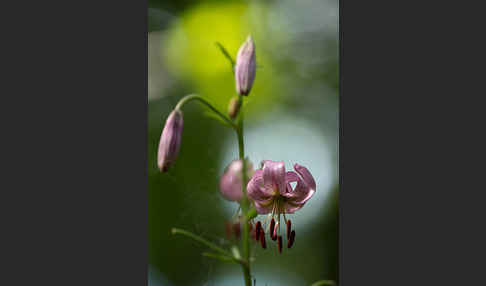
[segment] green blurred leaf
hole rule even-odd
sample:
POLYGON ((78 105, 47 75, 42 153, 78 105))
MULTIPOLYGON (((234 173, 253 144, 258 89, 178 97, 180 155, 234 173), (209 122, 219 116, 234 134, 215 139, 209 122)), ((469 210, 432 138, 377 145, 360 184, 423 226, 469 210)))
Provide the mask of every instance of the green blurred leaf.
POLYGON ((234 73, 235 60, 233 59, 226 49, 221 43, 217 42, 215 42, 216 46, 220 49, 223 54, 228 60, 230 63, 232 72, 234 73))
POLYGON ((216 259, 224 262, 228 262, 238 264, 238 263, 234 258, 222 255, 220 255, 213 253, 207 252, 203 252, 202 255, 208 257, 216 259))

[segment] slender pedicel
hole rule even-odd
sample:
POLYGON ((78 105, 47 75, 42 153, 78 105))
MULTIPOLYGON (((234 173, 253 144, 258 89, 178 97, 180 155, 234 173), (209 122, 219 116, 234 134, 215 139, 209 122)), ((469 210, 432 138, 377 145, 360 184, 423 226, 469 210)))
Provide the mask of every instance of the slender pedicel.
POLYGON ((295 240, 295 230, 292 230, 291 234, 290 235, 290 239, 288 241, 288 248, 291 248, 295 240))
POLYGON ((282 237, 280 234, 278 237, 278 250, 280 254, 282 251, 282 237))

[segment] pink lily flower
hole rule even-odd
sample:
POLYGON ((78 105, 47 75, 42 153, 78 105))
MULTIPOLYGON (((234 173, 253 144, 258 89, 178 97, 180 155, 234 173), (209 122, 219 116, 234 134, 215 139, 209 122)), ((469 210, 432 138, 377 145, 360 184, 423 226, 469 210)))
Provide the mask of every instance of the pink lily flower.
POLYGON ((283 214, 286 225, 288 245, 288 249, 292 246, 295 238, 295 230, 291 230, 291 222, 285 218, 285 214, 291 214, 302 208, 309 199, 313 196, 316 191, 316 184, 313 177, 306 167, 294 163, 295 172, 292 171, 286 172, 284 162, 278 162, 267 160, 262 162, 263 168, 255 172, 247 186, 247 191, 248 197, 254 201, 255 207, 259 214, 267 214, 271 213, 271 222, 268 226, 268 232, 273 241, 277 240, 279 252, 281 252, 282 240, 280 233, 280 215, 283 214), (291 182, 297 182, 295 188, 291 187, 291 182))

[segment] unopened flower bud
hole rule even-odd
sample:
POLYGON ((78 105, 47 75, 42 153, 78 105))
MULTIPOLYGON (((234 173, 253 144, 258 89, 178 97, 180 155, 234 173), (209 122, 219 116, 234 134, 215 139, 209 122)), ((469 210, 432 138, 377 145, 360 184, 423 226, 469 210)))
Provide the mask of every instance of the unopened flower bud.
POLYGON ((240 48, 238 52, 236 60, 235 71, 236 91, 241 95, 248 95, 252 87, 256 72, 256 65, 255 46, 252 37, 250 35, 240 48))
POLYGON ((228 107, 228 113, 231 119, 235 119, 238 114, 241 106, 241 102, 237 97, 233 97, 230 101, 228 107))
MULTIPOLYGON (((243 164, 241 160, 235 160, 229 164, 220 180, 220 191, 223 197, 228 200, 233 201, 239 201, 243 198, 242 187, 242 172, 241 174, 243 164)), ((248 161, 246 161, 247 173, 247 178, 250 178, 253 174, 253 168, 252 164, 248 161)))
POLYGON ((167 119, 161 136, 158 151, 158 168, 163 172, 167 172, 172 163, 176 160, 180 148, 181 138, 183 128, 183 113, 179 110, 173 110, 167 119))

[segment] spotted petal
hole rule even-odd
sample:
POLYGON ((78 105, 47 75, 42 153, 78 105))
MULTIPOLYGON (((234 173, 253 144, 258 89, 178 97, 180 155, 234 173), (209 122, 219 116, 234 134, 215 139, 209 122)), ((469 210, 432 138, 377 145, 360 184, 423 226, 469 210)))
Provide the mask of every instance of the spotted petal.
POLYGON ((304 182, 307 186, 313 190, 316 190, 316 184, 314 179, 310 172, 309 172, 307 168, 298 164, 294 164, 294 169, 301 175, 304 182))
POLYGON ((268 160, 264 162, 263 171, 263 176, 264 184, 265 188, 275 188, 281 193, 286 193, 286 184, 285 177, 286 179, 285 165, 283 161, 277 162, 268 160))
POLYGON ((263 182, 264 182, 263 175, 263 170, 257 170, 253 175, 250 181, 248 182, 247 187, 247 193, 250 198, 256 202, 261 201, 265 201, 272 197, 274 194, 271 189, 269 189, 265 188, 263 182))

